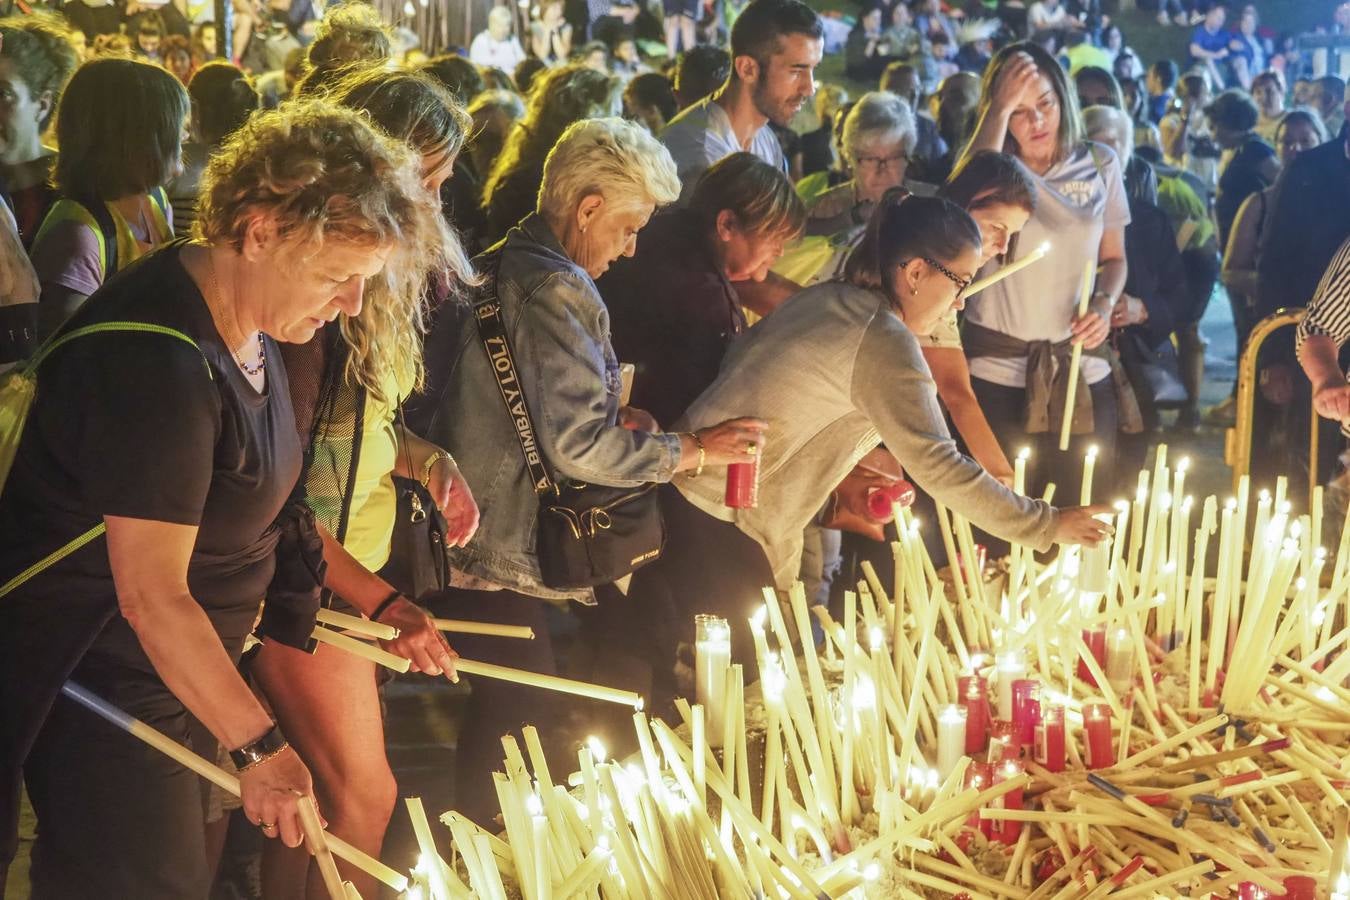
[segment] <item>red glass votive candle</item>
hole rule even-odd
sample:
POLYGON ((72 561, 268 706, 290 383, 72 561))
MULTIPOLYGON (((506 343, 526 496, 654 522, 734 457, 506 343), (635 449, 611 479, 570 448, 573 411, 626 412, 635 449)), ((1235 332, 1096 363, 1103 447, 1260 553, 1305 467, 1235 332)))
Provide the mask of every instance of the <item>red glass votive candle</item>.
MULTIPOLYGON (((1020 835, 1023 823, 1019 821, 1009 820, 996 820, 996 825, 992 835, 993 840, 1006 844, 1014 844, 1020 835)), ((1022 763, 1016 760, 1006 760, 995 766, 993 784, 997 785, 1022 775, 1024 770, 1022 763)), ((1023 806, 1023 790, 1017 789, 1004 794, 993 802, 993 807, 1009 810, 1021 810, 1023 806)))
POLYGON ((1238 894, 1239 900, 1269 900, 1271 895, 1264 889, 1252 882, 1241 882, 1238 887, 1238 894))
POLYGON ((1012 710, 1015 738, 1020 746, 1031 746, 1035 739, 1035 727, 1040 718, 1040 682, 1034 679, 1018 679, 1013 682, 1013 712, 1012 710))
MULTIPOLYGON (((979 791, 985 790, 993 785, 994 773, 994 766, 988 763, 972 761, 966 771, 964 788, 979 791)), ((975 809, 967 822, 967 826, 981 831, 986 838, 991 838, 995 824, 995 820, 980 818, 979 809, 975 809)))
POLYGON ((1115 753, 1111 725, 1111 711, 1109 706, 1103 703, 1085 705, 1083 710, 1086 751, 1086 762, 1089 769, 1098 769, 1110 767, 1115 764, 1115 753))
MULTIPOLYGON (((1106 630, 1103 626, 1098 628, 1085 629, 1081 632, 1083 641, 1086 645, 1100 668, 1104 670, 1106 662, 1106 630)), ((1077 671, 1078 677, 1095 687, 1096 681, 1082 656, 1080 647, 1080 657, 1078 661, 1077 671)))
POLYGON ((1064 771, 1066 759, 1065 726, 1064 711, 1063 705, 1047 704, 1041 708, 1041 720, 1036 727, 1036 737, 1034 759, 1048 771, 1056 773, 1064 771))
POLYGON ((728 508, 742 509, 757 507, 759 480, 759 460, 757 456, 749 462, 728 464, 727 469, 725 504, 728 508))
POLYGON ((978 675, 969 675, 958 678, 958 693, 960 704, 967 709, 967 718, 965 754, 973 757, 985 748, 988 737, 990 714, 986 679, 978 675))
POLYGON ((1004 760, 1017 758, 1020 748, 1014 723, 1008 720, 997 719, 992 721, 989 732, 989 742, 987 760, 993 764, 997 764, 1004 760))
POLYGON ((1283 883, 1285 890, 1284 900, 1317 900, 1317 881, 1315 877, 1300 875, 1293 875, 1284 879, 1283 883))

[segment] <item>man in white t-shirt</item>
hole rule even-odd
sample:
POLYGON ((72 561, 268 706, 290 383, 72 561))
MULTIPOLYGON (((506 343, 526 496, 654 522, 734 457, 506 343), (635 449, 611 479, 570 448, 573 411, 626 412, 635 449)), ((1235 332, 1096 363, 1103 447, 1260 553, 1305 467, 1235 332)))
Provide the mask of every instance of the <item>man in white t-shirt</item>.
POLYGON ((667 126, 660 137, 674 159, 683 188, 681 200, 687 199, 701 173, 714 163, 735 152, 749 151, 786 172, 784 152, 768 123, 786 126, 815 91, 813 72, 820 61, 823 48, 822 26, 816 13, 799 0, 756 0, 736 19, 731 36, 732 69, 726 83, 712 95, 688 107, 667 126))
POLYGON ((512 34, 513 17, 510 9, 505 7, 494 7, 490 12, 488 18, 488 28, 476 36, 470 45, 469 58, 475 65, 491 68, 497 68, 510 74, 525 57, 525 53, 517 37, 512 34))

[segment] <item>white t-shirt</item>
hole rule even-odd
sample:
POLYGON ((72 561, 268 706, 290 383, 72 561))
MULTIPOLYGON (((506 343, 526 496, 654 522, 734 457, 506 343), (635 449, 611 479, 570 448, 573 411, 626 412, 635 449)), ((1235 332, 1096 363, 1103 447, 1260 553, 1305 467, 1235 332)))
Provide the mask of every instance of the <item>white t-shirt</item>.
MULTIPOLYGON (((1114 151, 1103 145, 1084 142, 1070 157, 1035 179, 1037 186, 1037 209, 1018 237, 1019 252, 1025 255, 1047 240, 1052 245, 1048 256, 969 299, 966 314, 970 322, 1028 341, 1060 342, 1070 338, 1070 320, 1075 316, 1086 263, 1097 259, 1102 235, 1107 228, 1122 227, 1131 221, 1121 166, 1114 151)), ((972 376, 1007 387, 1025 387, 1026 359, 972 358, 970 368, 972 376)), ((1109 377, 1111 367, 1105 360, 1084 356, 1081 369, 1089 385, 1109 377)))
POLYGON ((681 204, 687 200, 700 175, 713 164, 736 152, 749 151, 787 174, 786 160, 780 142, 767 123, 754 133, 748 148, 741 146, 733 130, 729 117, 723 108, 709 97, 695 103, 675 117, 661 133, 660 139, 672 156, 682 185, 681 204))
POLYGON ((470 61, 479 66, 497 68, 510 74, 525 57, 525 53, 518 40, 514 35, 502 41, 495 40, 488 31, 482 31, 473 40, 469 50, 470 61))

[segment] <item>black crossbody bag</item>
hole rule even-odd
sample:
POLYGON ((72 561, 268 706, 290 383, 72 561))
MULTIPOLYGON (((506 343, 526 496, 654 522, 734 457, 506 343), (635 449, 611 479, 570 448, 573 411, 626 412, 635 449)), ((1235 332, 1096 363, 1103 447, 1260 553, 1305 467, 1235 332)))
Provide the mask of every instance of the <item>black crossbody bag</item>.
POLYGON ((552 478, 537 442, 537 433, 526 403, 495 293, 495 270, 490 270, 487 290, 474 309, 479 334, 517 437, 538 502, 536 553, 544 586, 561 590, 588 588, 616 581, 659 557, 666 537, 655 482, 635 487, 612 487, 552 478))

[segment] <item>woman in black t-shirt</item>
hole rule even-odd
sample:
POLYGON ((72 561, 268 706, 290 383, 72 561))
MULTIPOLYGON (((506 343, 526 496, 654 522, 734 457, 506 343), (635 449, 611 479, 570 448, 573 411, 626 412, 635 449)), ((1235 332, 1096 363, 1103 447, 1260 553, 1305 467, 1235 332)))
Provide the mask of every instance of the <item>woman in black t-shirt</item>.
MULTIPOLYGON (((313 626, 318 580, 403 632, 389 647, 429 673, 453 669, 453 654, 422 611, 406 601, 381 602, 385 584, 358 566, 327 536, 310 531, 309 592, 295 589, 295 555, 278 555, 278 542, 303 529, 287 504, 301 470, 301 447, 277 342, 307 342, 325 322, 362 311, 378 323, 391 299, 420 286, 426 262, 442 258, 445 233, 435 197, 422 184, 418 161, 406 148, 375 132, 360 115, 319 104, 299 103, 252 118, 212 159, 204 176, 197 241, 154 252, 98 290, 66 328, 109 322, 151 323, 171 332, 114 332, 77 337, 49 356, 38 374, 39 390, 0 503, 0 583, 103 523, 107 534, 30 578, 5 598, 6 628, 0 631, 0 752, 5 772, 0 809, 12 829, 21 766, 40 827, 32 865, 32 897, 206 898, 209 892, 200 785, 190 772, 58 694, 67 677, 186 744, 195 719, 233 754, 248 819, 293 847, 302 841, 296 801, 311 793, 310 774, 234 668, 266 593, 265 638, 304 645, 313 626), (289 603, 275 590, 274 571, 286 577, 289 603), (327 577, 313 551, 322 540, 327 577)), ((366 379, 385 363, 376 341, 353 349, 353 372, 366 379)), ((0 850, 14 852, 13 831, 0 850)), ((212 759, 216 746, 194 748, 212 759)))

